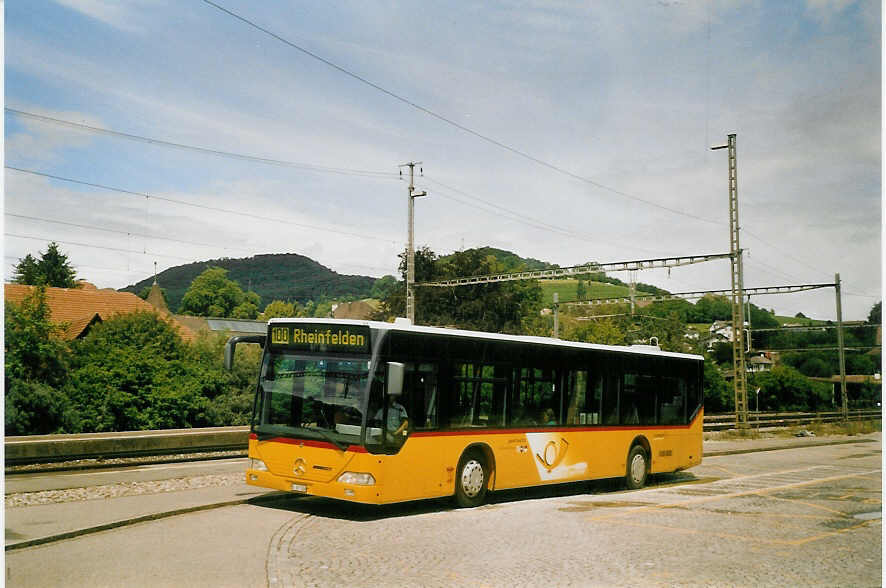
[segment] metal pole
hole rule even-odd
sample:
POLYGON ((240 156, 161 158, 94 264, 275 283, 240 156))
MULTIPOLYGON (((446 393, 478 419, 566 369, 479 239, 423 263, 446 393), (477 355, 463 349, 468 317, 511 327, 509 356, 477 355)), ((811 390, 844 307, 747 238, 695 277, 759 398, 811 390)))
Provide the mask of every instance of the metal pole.
POLYGON ((736 423, 738 428, 748 428, 747 381, 745 354, 743 268, 742 250, 740 246, 740 227, 738 215, 737 170, 736 134, 729 134, 727 145, 719 146, 711 149, 728 149, 728 168, 730 239, 732 296, 733 356, 736 423))
POLYGON ((416 193, 414 190, 414 167, 422 162, 410 162, 403 165, 409 167, 408 204, 408 233, 407 256, 406 299, 406 316, 414 325, 415 321, 415 309, 414 286, 415 281, 414 264, 414 198, 427 195, 425 191, 416 193))
POLYGON ((559 338, 559 297, 557 292, 553 292, 553 303, 554 325, 554 338, 559 338))
POLYGON ((751 330, 752 328, 751 311, 751 307, 750 296, 747 296, 747 324, 748 322, 747 331, 747 350, 749 354, 752 350, 752 334, 751 330))
POLYGON ((836 311, 837 320, 838 354, 839 360, 840 382, 842 405, 842 417, 844 421, 848 421, 848 400, 846 384, 845 361, 842 315, 841 298, 841 284, 839 272, 835 276, 836 311))
POLYGON ((635 311, 636 285, 636 272, 631 271, 630 274, 630 288, 629 290, 630 294, 630 298, 631 316, 633 317, 635 315, 635 311))

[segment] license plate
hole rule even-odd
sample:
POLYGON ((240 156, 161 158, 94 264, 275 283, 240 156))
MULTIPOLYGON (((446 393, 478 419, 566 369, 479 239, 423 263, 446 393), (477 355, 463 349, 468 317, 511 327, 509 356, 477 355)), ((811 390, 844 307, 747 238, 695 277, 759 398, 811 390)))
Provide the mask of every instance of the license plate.
POLYGON ((292 490, 293 492, 297 492, 306 493, 307 491, 307 486, 302 484, 292 484, 292 490))

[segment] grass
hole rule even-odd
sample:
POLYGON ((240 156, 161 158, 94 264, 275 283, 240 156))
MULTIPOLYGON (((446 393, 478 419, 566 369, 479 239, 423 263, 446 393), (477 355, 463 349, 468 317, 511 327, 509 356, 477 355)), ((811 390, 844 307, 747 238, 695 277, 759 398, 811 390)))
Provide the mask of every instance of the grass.
MULTIPOLYGON (((545 307, 550 307, 553 302, 553 293, 557 291, 560 301, 574 301, 577 297, 577 289, 578 281, 575 279, 551 279, 549 280, 540 280, 543 293, 543 302, 545 307)), ((630 293, 627 287, 607 283, 595 282, 586 282, 586 298, 629 297, 630 293)))

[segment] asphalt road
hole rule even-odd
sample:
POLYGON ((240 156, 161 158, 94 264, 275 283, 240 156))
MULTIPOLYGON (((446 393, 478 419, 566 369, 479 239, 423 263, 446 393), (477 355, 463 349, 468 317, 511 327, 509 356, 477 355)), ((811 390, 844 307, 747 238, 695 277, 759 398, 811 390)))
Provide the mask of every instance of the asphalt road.
POLYGON ((446 501, 421 502, 375 509, 314 498, 290 496, 260 504, 246 504, 143 523, 6 553, 6 581, 9 586, 211 585, 216 586, 615 586, 733 585, 740 586, 878 586, 882 585, 881 496, 881 444, 876 442, 710 457, 688 472, 656 478, 652 487, 627 493, 610 481, 495 494, 491 504, 472 510, 456 510, 446 501))

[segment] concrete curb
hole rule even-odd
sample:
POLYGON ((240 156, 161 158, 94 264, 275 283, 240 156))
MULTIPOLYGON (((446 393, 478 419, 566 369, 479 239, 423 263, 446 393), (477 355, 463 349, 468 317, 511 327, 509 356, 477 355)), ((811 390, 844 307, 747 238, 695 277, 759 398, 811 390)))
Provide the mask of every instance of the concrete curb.
POLYGON ((288 494, 281 492, 269 492, 269 494, 255 497, 231 500, 183 508, 140 516, 128 519, 123 519, 104 524, 22 541, 5 545, 5 551, 9 551, 47 544, 63 540, 145 522, 153 521, 180 515, 249 503, 258 504, 265 502, 273 502, 288 494))
MULTIPOLYGON (((284 492, 270 492, 261 496, 219 502, 203 505, 189 507, 145 515, 128 519, 123 519, 104 524, 9 544, 5 546, 5 551, 9 551, 46 544, 140 523, 158 520, 179 515, 250 503, 255 504, 261 504, 267 502, 273 502, 290 495, 284 492)), ((780 450, 785 450, 821 446, 877 442, 873 439, 853 439, 851 440, 815 441, 800 445, 787 446, 771 446, 741 449, 712 451, 703 453, 703 457, 711 457, 780 450)))

